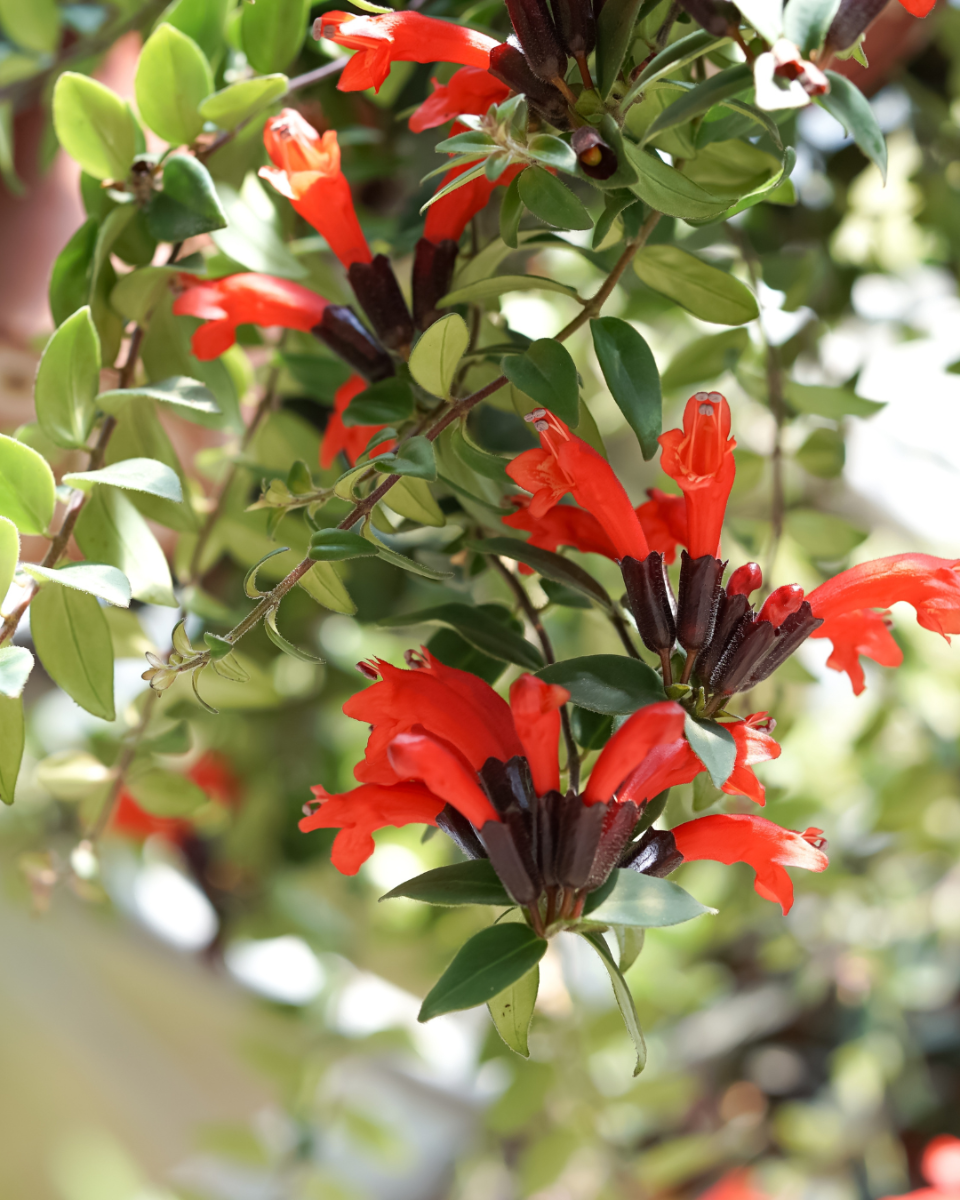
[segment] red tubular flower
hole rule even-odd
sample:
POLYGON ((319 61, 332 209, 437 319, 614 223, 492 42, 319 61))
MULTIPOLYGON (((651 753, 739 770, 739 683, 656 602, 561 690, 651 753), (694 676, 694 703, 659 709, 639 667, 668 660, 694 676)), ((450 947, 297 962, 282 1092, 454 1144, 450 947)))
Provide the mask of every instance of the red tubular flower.
POLYGON ((654 487, 646 491, 650 499, 638 507, 636 511, 651 551, 660 552, 668 565, 676 560, 677 545, 687 546, 687 527, 686 502, 683 496, 674 496, 654 487))
POLYGON ((828 859, 822 848, 824 843, 821 829, 809 828, 802 833, 780 827, 762 817, 736 814, 706 816, 677 826, 672 831, 677 848, 686 861, 706 859, 724 863, 747 862, 756 872, 755 889, 762 898, 779 902, 785 915, 793 905, 793 884, 785 868, 789 866, 820 872, 828 867, 828 859))
POLYGON ((534 786, 538 794, 560 789, 560 775, 558 757, 558 745, 561 727, 560 709, 570 698, 570 693, 562 687, 549 684, 531 675, 523 674, 513 683, 510 690, 510 705, 512 718, 530 766, 534 786))
POLYGON ((921 1162, 921 1174, 932 1185, 897 1197, 892 1196, 884 1197, 883 1200, 955 1200, 960 1194, 960 1139, 949 1135, 941 1135, 932 1139, 925 1148, 921 1162))
POLYGON ((865 688, 865 675, 858 656, 863 655, 885 667, 897 667, 903 662, 903 653, 890 632, 890 614, 866 609, 826 619, 821 627, 812 634, 812 638, 829 638, 833 644, 833 649, 826 663, 831 669, 848 673, 855 695, 860 695, 865 688))
MULTIPOLYGON (((530 512, 530 498, 526 496, 513 496, 509 499, 518 506, 516 511, 502 518, 503 524, 515 529, 529 531, 528 544, 555 552, 562 546, 568 546, 585 553, 598 553, 612 560, 617 559, 617 550, 598 520, 589 512, 571 505, 559 504, 550 509, 539 518, 534 518, 530 512)), ((526 574, 531 573, 533 569, 521 563, 520 570, 526 574)))
MULTIPOLYGON (((354 465, 356 461, 366 448, 370 440, 385 425, 357 426, 344 426, 343 414, 352 399, 369 386, 369 382, 359 375, 353 375, 334 394, 334 411, 327 424, 321 445, 319 458, 320 466, 325 469, 332 465, 338 452, 343 451, 350 466, 354 465)), ((371 457, 375 457, 393 449, 396 443, 391 439, 374 448, 371 457)))
POLYGON ((342 91, 364 90, 371 87, 378 91, 387 77, 392 62, 409 61, 420 63, 447 62, 487 69, 490 51, 499 44, 496 40, 466 27, 411 11, 394 12, 369 16, 330 11, 316 19, 313 36, 330 40, 346 48, 357 51, 342 73, 337 86, 342 91))
POLYGON ((290 200, 295 210, 318 231, 344 266, 348 268, 354 263, 370 263, 372 256, 355 212, 350 187, 341 170, 340 153, 336 132, 330 130, 321 135, 294 109, 284 109, 279 115, 268 120, 264 130, 264 144, 274 167, 261 167, 259 175, 290 200))
POLYGON ((493 76, 484 67, 464 66, 454 73, 448 83, 442 85, 434 78, 432 82, 434 91, 409 118, 409 129, 415 133, 439 126, 462 115, 470 114, 480 116, 486 114, 491 105, 501 103, 510 93, 509 87, 493 76))
MULTIPOLYGON (((657 747, 676 742, 683 737, 684 710, 672 700, 645 706, 632 715, 609 740, 595 763, 583 794, 584 803, 590 805, 608 801, 643 763, 647 756, 657 747)), ((637 802, 643 798, 629 796, 637 802)))
POLYGON ((749 1172, 742 1170, 736 1170, 725 1175, 712 1187, 700 1195, 699 1200, 769 1200, 769 1197, 754 1186, 749 1172))
POLYGON ((243 273, 208 281, 186 274, 179 274, 178 282, 184 289, 174 302, 174 314, 203 318, 207 322, 194 332, 191 343, 194 354, 203 362, 216 358, 235 343, 237 325, 251 324, 263 327, 277 326, 308 332, 321 321, 328 302, 316 293, 291 281, 257 273, 243 273))
MULTIPOLYGON (((431 205, 427 212, 423 237, 436 244, 448 239, 457 242, 471 219, 486 207, 495 188, 501 186, 508 186, 524 167, 523 163, 507 168, 494 183, 483 174, 443 197, 431 205)), ((442 177, 438 191, 447 185, 458 176, 477 167, 477 163, 469 163, 453 168, 442 177)), ((458 130, 455 125, 451 130, 451 135, 458 130)))
POLYGON ((528 508, 531 516, 538 519, 555 506, 568 491, 578 504, 594 516, 608 533, 615 547, 617 558, 632 557, 642 561, 648 555, 649 549, 640 521, 626 493, 609 464, 597 451, 571 432, 558 417, 544 409, 538 409, 528 415, 540 435, 541 448, 525 451, 506 466, 507 474, 521 487, 533 494, 528 508))
POLYGON ((737 746, 737 754, 734 769, 721 790, 730 795, 745 795, 762 807, 765 803, 765 789, 750 768, 755 765, 778 758, 783 748, 769 735, 776 724, 763 712, 749 715, 744 721, 726 725, 737 746))
POLYGON ((387 753, 390 764, 400 779, 422 782, 432 793, 458 810, 476 827, 481 827, 489 820, 500 820, 477 781, 477 774, 466 766, 457 752, 436 739, 422 733, 411 732, 396 735, 390 742, 387 753))
POLYGON ((737 442, 729 436, 731 423, 730 409, 726 399, 718 392, 699 392, 689 399, 684 412, 683 429, 669 430, 658 439, 662 448, 661 463, 663 470, 678 483, 686 499, 687 529, 687 548, 691 557, 717 556, 725 509, 735 475, 734 449, 737 442))

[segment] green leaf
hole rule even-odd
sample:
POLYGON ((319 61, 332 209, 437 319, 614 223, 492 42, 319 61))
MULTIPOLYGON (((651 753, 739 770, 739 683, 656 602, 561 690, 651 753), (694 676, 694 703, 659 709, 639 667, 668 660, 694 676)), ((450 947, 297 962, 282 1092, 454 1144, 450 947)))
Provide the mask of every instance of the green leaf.
POLYGON ((573 703, 594 712, 614 714, 631 713, 642 707, 665 699, 660 676, 650 667, 639 660, 613 654, 598 654, 568 659, 549 666, 537 672, 539 677, 549 683, 562 685, 570 692, 573 703))
POLYGON ((422 1023, 445 1013, 474 1007, 489 1001, 530 972, 543 956, 548 946, 546 939, 537 936, 528 926, 518 923, 496 924, 473 936, 457 953, 450 965, 425 999, 417 1019, 422 1023))
POLYGON ((240 22, 241 47, 249 62, 259 74, 266 75, 284 70, 294 59, 303 43, 309 23, 309 0, 258 0, 257 4, 244 6, 240 22))
POLYGON ((640 442, 643 458, 650 461, 656 453, 662 426, 662 400, 659 374, 654 357, 643 337, 628 323, 616 317, 592 319, 590 323, 596 353, 607 385, 615 401, 640 442))
POLYGON ((310 395, 329 404, 333 404, 336 391, 351 378, 351 370, 344 362, 316 354, 286 353, 279 355, 280 360, 293 377, 298 385, 310 395))
POLYGON ((47 673, 76 703, 96 717, 109 721, 115 720, 113 689, 113 651, 109 628, 100 606, 94 596, 66 587, 42 587, 31 603, 31 633, 36 651, 47 673))
POLYGON ((192 745, 190 726, 186 720, 180 720, 175 723, 154 737, 147 738, 140 743, 141 749, 148 750, 153 753, 177 755, 187 753, 192 745))
POLYGON ((0 26, 7 37, 19 47, 42 54, 53 54, 58 47, 61 30, 60 10, 54 0, 0 0, 0 26))
POLYGON ((169 566, 163 551, 145 519, 123 492, 109 488, 97 488, 89 498, 80 513, 75 532, 76 541, 85 556, 94 561, 110 564, 121 572, 129 582, 131 596, 143 602, 176 608, 169 566))
POLYGON ((700 319, 718 324, 739 325, 758 317, 759 311, 755 297, 745 285, 731 275, 674 246, 668 245, 645 246, 634 258, 634 269, 643 282, 652 289, 671 298, 700 319))
POLYGON ((9 805, 14 803, 15 789, 23 754, 25 739, 25 730, 22 700, 0 695, 0 800, 9 805))
POLYGON ((409 359, 410 372, 418 384, 433 395, 446 398, 454 381, 459 363, 469 344, 470 338, 466 324, 458 314, 451 313, 436 321, 423 333, 414 346, 409 359))
POLYGON ((53 92, 53 120, 57 137, 64 150, 94 179, 124 179, 136 154, 137 127, 132 113, 119 97, 102 84, 86 76, 70 71, 60 74, 53 92))
POLYGON ((24 563, 23 568, 28 574, 41 581, 51 582, 86 593, 123 608, 129 607, 131 596, 130 584, 125 575, 113 566, 97 563, 85 562, 54 569, 37 564, 24 563))
POLYGON ((843 438, 836 430, 821 428, 813 431, 793 457, 809 473, 820 478, 833 478, 841 474, 845 463, 845 447, 843 438))
POLYGON ((391 509, 399 515, 423 525, 439 528, 446 524, 446 518, 433 496, 426 481, 408 475, 394 484, 384 502, 391 509))
POLYGON ((208 802, 208 797, 201 787, 189 778, 178 773, 157 768, 150 768, 129 777, 126 786, 139 806, 152 815, 160 817, 186 817, 208 802))
POLYGON ((14 523, 5 517, 0 517, 0 604, 1 606, 14 576, 19 558, 20 544, 18 531, 14 523))
POLYGON ((703 29, 699 29, 674 42, 654 56, 632 83, 621 104, 621 108, 624 112, 634 99, 652 83, 667 75, 673 74, 694 60, 717 48, 730 39, 726 37, 717 37, 703 29))
POLYGON ((311 539, 308 553, 310 557, 319 561, 340 561, 353 558, 373 556, 377 554, 377 547, 359 534, 350 531, 333 528, 326 528, 315 532, 311 539))
POLYGON ((169 23, 163 23, 157 26, 140 53, 134 84, 137 104, 141 118, 155 133, 172 146, 191 143, 203 127, 204 119, 198 111, 201 102, 213 92, 213 80, 209 64, 202 50, 190 37, 169 23))
POLYGON ((374 539, 374 543, 377 547, 377 555, 384 561, 392 565, 429 579, 436 581, 442 581, 451 578, 452 572, 438 571, 381 544, 378 540, 374 539))
POLYGON ((394 898, 406 898, 438 906, 487 905, 513 907, 513 902, 500 881, 489 859, 475 859, 433 869, 404 882, 380 897, 381 901, 394 898))
POLYGON ((635 27, 642 0, 607 0, 599 12, 597 23, 596 72, 599 94, 604 100, 608 97, 618 77, 626 53, 635 35, 635 27))
MULTIPOLYGON (((141 399, 132 399, 117 411, 117 426, 107 446, 106 461, 110 465, 131 458, 145 458, 160 461, 176 472, 186 493, 186 478, 170 439, 156 413, 154 405, 141 399)), ((192 505, 178 503, 140 492, 130 492, 129 500, 148 520, 155 520, 175 530, 189 532, 195 530, 199 523, 192 505)))
POLYGON ((535 158, 549 167, 569 173, 575 173, 577 166, 577 160, 576 155, 571 146, 562 139, 554 135, 546 134, 538 134, 529 139, 525 148, 526 153, 535 158))
POLYGON ((684 175, 674 167, 667 164, 654 152, 641 149, 625 136, 622 143, 637 172, 637 182, 631 185, 631 190, 649 206, 667 215, 689 220, 708 220, 718 216, 737 200, 736 196, 719 196, 705 190, 684 175))
POLYGON ((504 275, 476 281, 452 291, 438 301, 438 307, 449 307, 460 304, 486 301, 509 292, 535 290, 556 291, 578 299, 576 289, 570 286, 545 277, 533 275, 504 275))
POLYGON ((153 194, 146 212, 147 227, 154 238, 166 242, 178 242, 197 235, 222 230, 227 226, 227 216, 207 168, 193 156, 178 153, 167 159, 164 166, 162 190, 153 194))
POLYGON ((840 0, 789 0, 783 11, 783 36, 798 47, 803 55, 807 55, 821 46, 825 39, 830 26, 840 6, 840 0))
POLYGON ((217 661, 226 657, 234 651, 233 643, 224 638, 207 631, 204 634, 204 641, 209 651, 212 660, 217 661))
POLYGON ((204 414, 217 415, 221 412, 212 393, 202 383, 184 376, 174 376, 168 379, 132 388, 107 391, 100 394, 97 399, 97 404, 103 411, 116 415, 131 401, 143 399, 155 401, 173 406, 175 410, 188 410, 179 414, 189 419, 189 410, 204 414))
POLYGON ((799 412, 820 416, 836 420, 848 415, 863 417, 870 417, 886 406, 882 403, 867 400, 857 396, 847 388, 800 384, 787 379, 784 383, 784 395, 789 404, 799 412))
POLYGON ((642 950, 645 938, 645 930, 641 927, 618 925, 612 927, 618 942, 619 954, 618 968, 622 974, 627 971, 634 963, 642 950))
POLYGON ((207 97, 199 106, 200 116, 206 121, 210 121, 224 129, 231 129, 263 109, 272 105, 286 94, 289 81, 285 74, 275 73, 233 83, 207 97))
POLYGON ((48 529, 55 507, 55 481, 51 470, 43 456, 28 446, 0 433, 0 514, 14 523, 22 534, 44 534, 48 529))
POLYGON ((616 1000, 626 1027, 635 1047, 637 1057, 633 1073, 636 1077, 643 1069, 646 1062, 647 1051, 633 997, 625 978, 617 966, 603 936, 598 933, 584 933, 582 935, 599 955, 610 977, 616 1000))
POLYGON ((501 205, 499 217, 499 230, 502 241, 512 249, 517 249, 519 244, 518 236, 520 223, 523 212, 523 205, 519 192, 519 176, 515 176, 508 186, 501 201, 501 205))
POLYGON ((685 718, 685 734, 690 745, 708 771, 715 786, 720 789, 734 769, 736 758, 736 744, 728 728, 711 720, 698 720, 687 714, 685 718))
POLYGON ((825 71, 830 83, 830 91, 824 95, 816 98, 816 102, 838 120, 852 137, 865 156, 877 166, 885 183, 887 172, 887 145, 873 110, 868 101, 856 85, 843 76, 833 71, 825 71))
POLYGON ((314 563, 310 570, 297 582, 315 602, 332 611, 352 616, 358 609, 331 562, 318 561, 314 563))
POLYGON ((398 426, 413 414, 414 398, 408 382, 397 376, 392 376, 372 384, 353 398, 342 415, 343 424, 348 427, 382 425, 398 426))
POLYGON ((518 633, 483 609, 459 602, 451 602, 410 613, 381 618, 377 624, 383 627, 396 628, 437 622, 451 628, 476 649, 496 659, 514 663, 528 670, 537 671, 544 665, 539 650, 518 633))
POLYGON ((301 661, 314 665, 323 665, 322 659, 303 650, 292 643, 281 634, 277 627, 277 610, 271 610, 264 619, 264 629, 270 641, 286 654, 301 661))
POLYGON ((481 553, 492 554, 522 562, 531 567, 541 575, 579 593, 608 611, 612 611, 613 603, 605 588, 577 564, 556 553, 534 546, 512 537, 496 537, 468 542, 469 547, 481 553))
MULTIPOLYGON (((225 183, 217 185, 217 193, 228 222, 227 227, 214 230, 212 234, 214 243, 221 252, 250 270, 296 280, 306 277, 308 271, 287 248, 274 222, 247 204, 242 195, 225 183)), ((250 176, 251 194, 255 195, 254 189, 260 186, 250 176)), ((244 8, 244 16, 259 7, 255 5, 244 8)))
POLYGON ((507 481, 505 470, 507 460, 496 454, 492 454, 480 447, 471 439, 466 422, 462 421, 450 428, 448 436, 456 456, 471 470, 482 477, 496 480, 506 485, 507 481))
POLYGON ((60 325, 73 313, 88 301, 92 266, 98 232, 98 222, 91 217, 74 233, 55 261, 52 271, 49 288, 49 303, 55 324, 60 325))
POLYGON ((30 651, 24 647, 11 645, 0 647, 0 696, 15 699, 20 697, 34 665, 34 658, 30 651))
POLYGON ((74 472, 63 475, 63 482, 84 490, 89 490, 96 484, 106 485, 153 495, 182 504, 183 494, 179 477, 169 466, 154 459, 142 458, 129 458, 94 471, 74 472))
POLYGON ((519 194, 526 208, 548 225, 565 230, 580 230, 593 229, 593 219, 573 192, 542 167, 528 167, 519 176, 519 194))
POLYGON ((399 447, 395 455, 382 455, 373 460, 372 464, 380 473, 408 476, 425 480, 429 482, 437 480, 437 470, 435 454, 432 442, 423 435, 407 438, 399 447))
POLYGON ((590 920, 609 925, 619 925, 631 927, 656 928, 675 925, 716 910, 702 905, 691 895, 678 885, 665 879, 639 873, 625 867, 614 871, 616 882, 614 888, 599 905, 588 913, 590 920))
POLYGON ((685 388, 700 382, 715 384, 723 373, 734 368, 749 344, 749 334, 746 329, 738 328, 694 340, 682 348, 671 360, 661 379, 664 389, 671 390, 685 388))
POLYGON ((84 446, 94 423, 101 365, 99 340, 88 306, 84 306, 69 317, 55 330, 45 346, 36 377, 35 400, 37 419, 45 434, 58 446, 76 448, 84 446))
POLYGON ((535 966, 532 970, 489 1001, 488 1007, 497 1030, 507 1046, 523 1057, 529 1057, 528 1034, 535 1008, 539 985, 539 966, 535 966))
POLYGON ((856 528, 839 516, 806 508, 798 508, 787 512, 784 523, 787 533, 815 560, 833 562, 843 559, 867 538, 867 532, 856 528))
POLYGON ((562 344, 551 338, 543 338, 533 342, 523 354, 503 356, 501 369, 511 383, 525 393, 538 405, 556 413, 567 425, 575 427, 579 420, 579 385, 576 364, 562 344))
POLYGON ((683 124, 704 113, 714 105, 750 87, 753 80, 751 64, 742 63, 728 68, 693 86, 660 113, 649 126, 644 135, 644 141, 651 140, 668 129, 683 124))

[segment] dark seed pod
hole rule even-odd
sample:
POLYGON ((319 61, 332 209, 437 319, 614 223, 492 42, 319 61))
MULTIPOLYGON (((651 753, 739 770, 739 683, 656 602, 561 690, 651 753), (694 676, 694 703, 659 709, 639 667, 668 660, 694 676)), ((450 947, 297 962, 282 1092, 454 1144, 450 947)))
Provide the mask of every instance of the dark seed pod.
POLYGON ((389 355, 382 346, 369 332, 349 306, 330 305, 325 310, 319 324, 313 327, 312 333, 327 345, 356 371, 372 382, 394 375, 394 365, 389 355))
POLYGON ((606 180, 617 171, 618 161, 616 153, 602 138, 596 129, 590 126, 583 126, 574 131, 571 141, 572 147, 585 174, 595 179, 606 180))
POLYGON ((558 32, 562 45, 570 56, 575 58, 586 57, 596 46, 596 20, 591 0, 553 0, 552 6, 558 32))
POLYGON ((532 71, 540 79, 549 81, 566 75, 567 59, 545 0, 507 0, 507 8, 517 37, 532 71))
POLYGON ((652 551, 643 561, 626 556, 620 564, 629 604, 635 618, 640 635, 646 647, 656 653, 672 650, 676 637, 675 606, 662 554, 652 551))
POLYGON ((684 861, 683 856, 677 848, 672 831, 648 829, 638 841, 628 846, 622 857, 619 865, 636 871, 642 874, 664 877, 672 872, 684 861))
POLYGON ((697 652, 709 642, 714 631, 717 611, 722 592, 722 577, 727 564, 711 556, 701 556, 693 560, 685 549, 682 553, 677 616, 676 622, 678 643, 688 652, 697 652))
POLYGON ((416 245, 412 276, 412 286, 414 322, 422 332, 443 315, 443 310, 437 309, 437 303, 450 289, 458 248, 457 243, 449 239, 436 243, 422 237, 416 245))
POLYGON ((359 302, 384 346, 395 351, 404 351, 411 345, 414 335, 413 322, 389 260, 385 255, 379 254, 369 263, 355 262, 348 268, 348 278, 359 302))
POLYGON ((824 58, 829 52, 843 51, 850 48, 886 6, 888 0, 841 0, 840 6, 828 30, 824 50, 824 58))
POLYGON ((532 70, 524 53, 508 41, 490 51, 489 73, 515 91, 524 95, 531 111, 557 128, 564 130, 569 128, 569 119, 566 101, 554 85, 539 78, 532 70))

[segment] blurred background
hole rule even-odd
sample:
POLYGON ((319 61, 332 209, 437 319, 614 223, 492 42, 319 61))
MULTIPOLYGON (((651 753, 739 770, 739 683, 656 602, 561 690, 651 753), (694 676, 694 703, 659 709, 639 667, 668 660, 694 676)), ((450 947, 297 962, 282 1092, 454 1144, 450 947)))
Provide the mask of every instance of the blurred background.
MULTIPOLYGON (((94 863, 77 850, 78 835, 142 689, 143 651, 167 645, 176 610, 141 605, 111 616, 117 659, 118 728, 86 715, 36 669, 30 683, 28 752, 14 808, 0 810, 0 1195, 21 1200, 687 1200, 737 1165, 751 1164, 758 1187, 783 1200, 867 1200, 919 1186, 918 1154, 931 1135, 960 1130, 960 652, 917 627, 910 609, 893 614, 905 662, 897 672, 867 665, 867 692, 856 698, 815 641, 751 697, 750 709, 775 712, 783 756, 762 768, 771 819, 789 827, 822 826, 829 840, 830 870, 797 880, 797 903, 787 918, 754 894, 749 868, 690 863, 678 881, 720 915, 653 932, 629 975, 650 1046, 647 1070, 635 1081, 627 1038, 599 963, 566 934, 550 944, 527 1062, 508 1052, 482 1009, 416 1024, 419 1002, 459 945, 487 915, 377 899, 397 882, 455 857, 444 837, 421 841, 419 828, 381 831, 377 853, 353 879, 332 870, 326 834, 300 835, 296 824, 312 783, 348 788, 366 733, 339 709, 361 682, 353 663, 376 653, 397 662, 420 631, 396 635, 375 624, 395 603, 417 608, 437 587, 371 559, 349 563, 355 617, 326 612, 298 593, 284 610, 293 637, 323 655, 324 668, 273 655, 259 631, 245 645, 251 685, 218 684, 215 718, 174 688, 167 714, 190 725, 189 773, 211 798, 193 824, 147 819, 122 804, 94 863)), ((769 344, 799 386, 784 436, 789 514, 774 581, 818 582, 818 567, 913 549, 960 555, 960 8, 942 4, 921 23, 892 2, 866 38, 869 68, 840 64, 866 90, 890 145, 887 186, 824 110, 802 110, 789 131, 797 150, 796 207, 757 206, 732 220, 733 237, 711 227, 675 231, 692 249, 729 259, 739 237, 751 244, 763 316, 747 330, 721 334, 626 276, 606 311, 638 323, 664 373, 669 425, 696 384, 722 389, 733 404, 739 472, 725 549, 735 558, 759 555, 768 529, 773 418, 749 386, 769 344), (831 411, 840 388, 861 402, 831 411)), ((51 322, 45 297, 52 262, 83 218, 76 170, 55 145, 44 102, 64 54, 128 96, 142 35, 164 7, 131 3, 62 5, 63 45, 53 52, 18 45, 8 3, 0 3, 0 246, 0 431, 32 421, 32 375, 51 322)), ((324 88, 304 95, 311 119, 338 127, 368 229, 403 247, 416 237, 416 182, 433 155, 384 104, 324 88)), ((663 479, 640 456, 601 380, 586 337, 567 343, 584 374, 585 396, 616 467, 636 498, 663 479)), ((549 623, 561 654, 617 650, 597 613, 556 608, 549 623)), ((322 409, 287 380, 279 430, 315 463, 322 409)), ((565 297, 506 299, 502 319, 533 338, 557 331, 570 316, 565 297)), ((383 91, 399 113, 427 94, 431 69, 405 64, 383 91)), ((555 246, 540 261, 588 292, 601 276, 588 260, 555 246)), ((229 617, 243 572, 228 552, 204 583, 229 617)), ((483 440, 495 450, 520 448, 490 408, 483 440)), ((195 425, 169 425, 187 465, 201 451, 195 425)), ((712 800, 675 788, 671 824, 712 800)), ((199 0, 180 0, 166 14, 189 24, 199 0)), ((325 48, 306 45, 298 69, 318 65, 325 48)), ((589 568, 615 587, 615 567, 591 558, 589 568)), ((243 74, 242 52, 229 48, 227 69, 243 74)), ((249 345, 252 381, 265 355, 249 345)))

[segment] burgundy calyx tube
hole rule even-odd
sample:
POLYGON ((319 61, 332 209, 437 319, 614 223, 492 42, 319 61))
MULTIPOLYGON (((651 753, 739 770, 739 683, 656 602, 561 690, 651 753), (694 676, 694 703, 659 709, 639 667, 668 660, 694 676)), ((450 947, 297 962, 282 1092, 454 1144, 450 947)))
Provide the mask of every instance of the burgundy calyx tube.
POLYGON ((661 877, 668 875, 684 861, 683 856, 677 848, 673 833, 668 830, 651 829, 645 831, 641 838, 627 847, 620 861, 620 867, 634 870, 639 873, 661 877))
POLYGON ((649 650, 659 654, 672 650, 676 637, 675 605, 662 554, 654 550, 643 561, 630 557, 623 558, 620 564, 630 608, 634 616, 641 639, 649 650))
POLYGON ((506 0, 508 12, 518 39, 531 70, 540 79, 548 81, 563 77, 566 72, 567 58, 545 0, 506 0))
POLYGON ((569 120, 566 100, 554 85, 539 78, 531 69, 527 58, 520 49, 508 41, 490 51, 489 72, 514 91, 523 94, 531 111, 559 129, 569 129, 569 120))
POLYGON ((695 653, 709 643, 714 631, 717 612, 722 592, 722 577, 727 564, 709 555, 692 559, 687 551, 682 550, 676 625, 678 642, 685 651, 695 653))
POLYGON ((889 0, 841 0, 841 4, 834 17, 827 34, 824 50, 824 59, 831 52, 848 50, 883 10, 889 0))
POLYGON ((700 651, 697 658, 695 673, 704 684, 709 681, 741 622, 749 622, 748 614, 753 615, 747 595, 736 593, 721 595, 717 611, 713 633, 709 641, 700 651))
POLYGON ((355 370, 371 382, 375 382, 395 374, 393 362, 386 350, 369 332, 349 306, 329 305, 324 311, 322 319, 311 331, 314 335, 348 363, 355 370))
POLYGON ((568 54, 576 60, 585 88, 593 87, 587 64, 587 57, 596 45, 596 19, 591 0, 552 0, 552 9, 561 43, 568 54))
POLYGON ((604 180, 610 178, 618 169, 618 161, 616 153, 603 139, 597 130, 590 126, 583 126, 574 131, 571 141, 572 147, 585 174, 593 178, 604 180))
POLYGON ((447 803, 437 817, 437 826, 450 837, 466 857, 472 859, 489 857, 472 824, 457 810, 447 803))
POLYGON ((587 891, 593 891, 604 883, 618 863, 625 847, 632 837, 639 813, 637 805, 631 801, 620 803, 611 801, 603 806, 606 810, 599 842, 591 869, 585 885, 587 891))
POLYGON ((414 324, 389 260, 384 254, 377 254, 370 263, 355 262, 348 268, 348 277, 357 299, 370 321, 384 346, 393 351, 404 351, 411 345, 414 337, 414 324))
POLYGON ((742 690, 747 685, 750 678, 775 645, 777 629, 769 622, 752 619, 741 623, 709 681, 710 689, 728 696, 742 690))
POLYGON ((423 332, 445 312, 437 307, 437 302, 449 292, 458 251, 458 244, 449 238, 437 243, 422 237, 416 244, 412 275, 413 314, 415 326, 423 332))
POLYGON ((733 5, 719 0, 679 0, 681 7, 706 30, 716 36, 724 36, 732 24, 739 25, 739 15, 733 5))
POLYGON ((774 645, 747 680, 746 687, 751 687, 767 678, 792 655, 814 630, 822 624, 823 620, 814 616, 809 602, 803 601, 798 610, 788 615, 777 629, 774 645))

